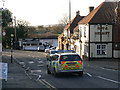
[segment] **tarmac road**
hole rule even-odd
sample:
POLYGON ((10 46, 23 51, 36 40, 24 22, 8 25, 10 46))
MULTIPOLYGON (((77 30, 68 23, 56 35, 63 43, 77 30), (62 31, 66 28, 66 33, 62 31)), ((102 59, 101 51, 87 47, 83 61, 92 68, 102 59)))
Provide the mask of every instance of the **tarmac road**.
MULTIPOLYGON (((93 63, 97 62, 95 61, 92 63, 88 61, 84 61, 84 73, 82 77, 81 77, 76 74, 63 74, 58 77, 54 77, 53 75, 49 75, 47 74, 46 63, 46 53, 42 52, 23 51, 14 51, 14 57, 15 61, 17 61, 21 67, 22 68, 24 69, 27 74, 28 77, 34 79, 34 80, 37 84, 40 83, 41 87, 32 87, 35 88, 56 88, 54 89, 63 88, 82 88, 80 89, 87 88, 110 88, 108 89, 113 88, 117 89, 120 83, 118 79, 118 70, 114 69, 105 68, 105 66, 103 65, 100 66, 99 63, 94 65, 93 63)), ((9 56, 10 54, 9 52, 5 51, 3 52, 4 56, 9 56)))

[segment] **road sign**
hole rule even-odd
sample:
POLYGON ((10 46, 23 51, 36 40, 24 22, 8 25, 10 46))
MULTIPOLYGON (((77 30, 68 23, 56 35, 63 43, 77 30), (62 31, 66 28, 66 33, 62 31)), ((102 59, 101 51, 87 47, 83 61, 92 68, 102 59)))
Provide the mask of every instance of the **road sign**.
POLYGON ((7 63, 0 63, 0 79, 5 79, 7 82, 7 77, 8 65, 7 63))
POLYGON ((6 34, 5 30, 4 32, 3 30, 3 36, 7 35, 6 34))

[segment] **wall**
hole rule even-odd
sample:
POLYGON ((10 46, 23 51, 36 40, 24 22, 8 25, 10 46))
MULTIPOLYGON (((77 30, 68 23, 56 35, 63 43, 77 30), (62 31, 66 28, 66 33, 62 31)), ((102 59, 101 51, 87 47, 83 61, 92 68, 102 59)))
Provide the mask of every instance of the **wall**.
POLYGON ((103 58, 107 57, 112 58, 112 25, 108 25, 104 24, 106 25, 101 25, 101 27, 98 25, 90 25, 90 43, 91 41, 90 46, 90 57, 94 57, 98 58, 96 57, 103 58), (97 50, 96 52, 97 48, 96 50, 96 44, 106 44, 107 46, 106 54, 107 53, 106 55, 97 55, 97 50), (102 30, 102 32, 101 36, 100 33, 101 31, 99 30, 102 30))
MULTIPOLYGON (((112 25, 109 25, 105 26, 107 25, 102 25, 102 42, 112 42, 112 25), (105 29, 107 26, 107 30, 105 29)), ((96 25, 90 25, 90 41, 93 42, 100 42, 100 29, 97 28, 100 26, 96 25)))
POLYGON ((96 48, 96 44, 95 43, 91 43, 90 46, 90 57, 94 57, 98 58, 96 57, 102 58, 107 57, 112 58, 112 43, 108 43, 107 46, 107 55, 97 55, 96 48))
POLYGON ((80 39, 82 42, 79 46, 80 50, 79 48, 80 51, 79 52, 81 56, 87 56, 88 58, 88 47, 89 33, 89 25, 87 24, 82 24, 80 25, 79 26, 79 33, 80 31, 79 35, 81 32, 81 36, 80 39), (85 29, 86 27, 86 31, 84 34, 85 29), (86 33, 86 36, 85 34, 86 33), (87 47, 87 48, 86 49, 86 47, 87 47))
POLYGON ((120 50, 114 50, 114 58, 120 58, 120 50))

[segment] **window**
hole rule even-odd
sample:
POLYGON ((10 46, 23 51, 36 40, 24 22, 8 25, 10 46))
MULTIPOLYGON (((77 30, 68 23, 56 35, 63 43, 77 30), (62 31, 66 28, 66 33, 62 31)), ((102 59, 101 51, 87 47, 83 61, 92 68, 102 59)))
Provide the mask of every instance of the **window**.
POLYGON ((79 61, 80 60, 81 62, 81 59, 79 55, 62 55, 61 57, 61 61, 79 61))
POLYGON ((80 32, 79 33, 81 39, 82 36, 82 27, 80 27, 80 32))
POLYGON ((51 55, 51 60, 58 60, 59 56, 57 55, 53 55, 52 57, 51 55))
POLYGON ((86 37, 86 27, 84 27, 84 37, 86 37))
POLYGON ((106 55, 107 53, 107 45, 105 44, 98 44, 96 45, 96 49, 97 53, 96 51, 97 55, 106 55))

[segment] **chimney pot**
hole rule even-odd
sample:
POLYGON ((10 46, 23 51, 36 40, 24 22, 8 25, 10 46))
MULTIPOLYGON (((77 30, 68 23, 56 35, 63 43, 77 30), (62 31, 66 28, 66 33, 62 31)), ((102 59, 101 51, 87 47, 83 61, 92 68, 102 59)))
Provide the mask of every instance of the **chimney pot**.
POLYGON ((76 11, 76 16, 79 15, 80 15, 80 11, 78 11, 80 10, 76 11))
POLYGON ((89 13, 95 9, 93 8, 95 7, 91 6, 89 8, 89 13))

